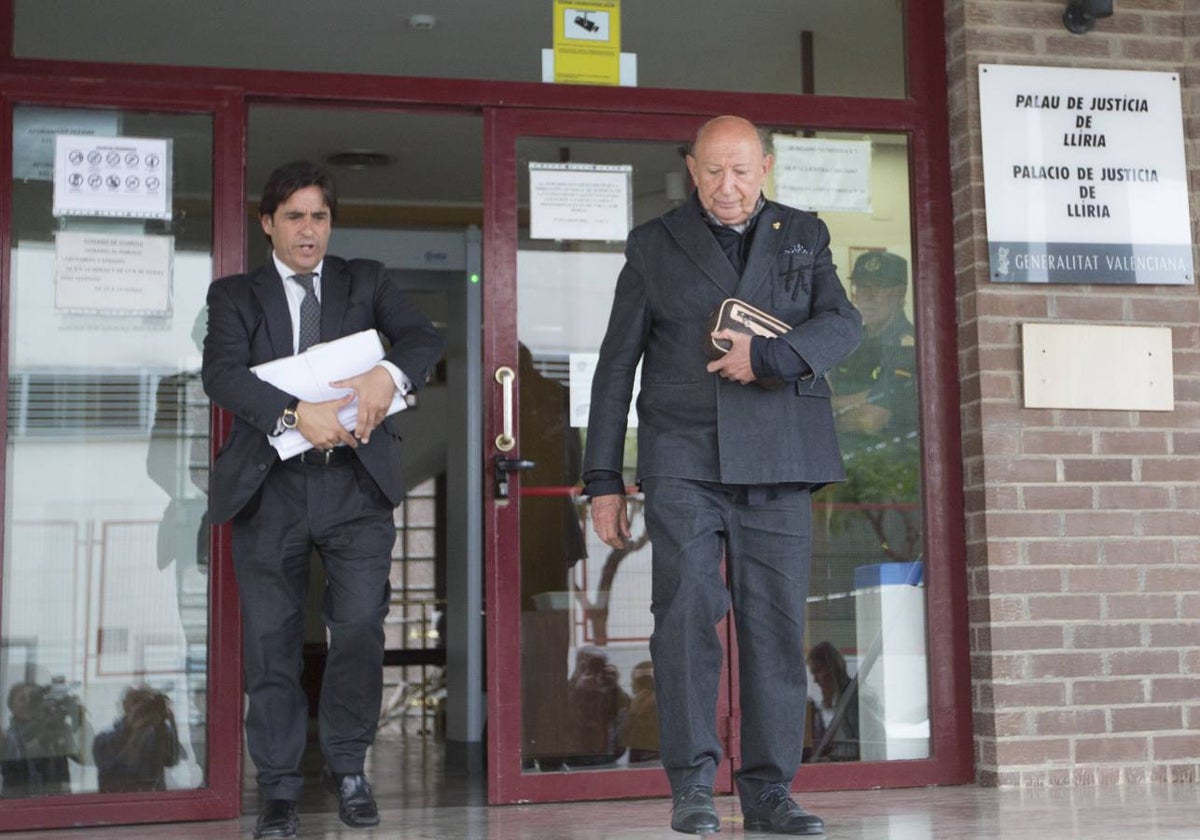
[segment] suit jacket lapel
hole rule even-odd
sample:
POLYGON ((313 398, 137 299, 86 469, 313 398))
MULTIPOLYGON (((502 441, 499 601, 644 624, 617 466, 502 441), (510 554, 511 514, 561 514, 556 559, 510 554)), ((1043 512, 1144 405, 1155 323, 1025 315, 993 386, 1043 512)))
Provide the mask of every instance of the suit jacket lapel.
POLYGON ((321 341, 326 342, 342 337, 341 327, 350 288, 350 275, 345 261, 338 258, 326 255, 321 282, 321 341))
POLYGON ((275 269, 273 261, 268 261, 267 265, 259 269, 252 278, 253 292, 261 308, 272 351, 272 358, 279 358, 293 354, 293 341, 291 317, 281 279, 275 269))
POLYGON ((663 217, 663 222, 671 235, 693 262, 698 266, 704 277, 717 286, 726 297, 731 296, 739 281, 737 274, 706 224, 697 200, 694 195, 687 204, 663 217))
POLYGON ((766 202, 756 222, 750 249, 741 279, 735 290, 735 297, 750 302, 760 290, 764 283, 769 282, 773 275, 772 271, 774 259, 778 252, 784 235, 783 215, 778 206, 771 202, 766 202))

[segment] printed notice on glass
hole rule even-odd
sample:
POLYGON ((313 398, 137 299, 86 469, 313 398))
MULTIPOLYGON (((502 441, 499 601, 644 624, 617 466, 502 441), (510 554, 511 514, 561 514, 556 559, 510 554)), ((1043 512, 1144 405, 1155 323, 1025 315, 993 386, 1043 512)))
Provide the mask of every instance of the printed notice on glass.
POLYGON ((116 314, 140 314, 163 315, 171 311, 171 285, 174 236, 138 236, 60 231, 55 237, 55 309, 65 311, 116 314))
POLYGON ((55 155, 53 216, 81 216, 156 219, 169 220, 171 216, 171 141, 167 139, 122 137, 104 138, 58 135, 55 139, 55 155))
POLYGON ((980 99, 987 228, 991 279, 998 282, 1120 284, 1193 284, 1194 280, 1187 172, 1185 163, 1180 82, 1178 73, 992 65, 979 65, 980 99))
POLYGON ((553 32, 554 82, 561 83, 608 85, 618 85, 620 81, 620 0, 554 0, 553 11, 554 17, 553 32))
POLYGON ((774 135, 772 139, 775 153, 774 176, 777 201, 802 210, 871 213, 871 141, 835 140, 774 135))
POLYGON ((532 239, 623 241, 632 227, 632 165, 607 165, 531 162, 529 166, 530 182, 530 235, 532 239))

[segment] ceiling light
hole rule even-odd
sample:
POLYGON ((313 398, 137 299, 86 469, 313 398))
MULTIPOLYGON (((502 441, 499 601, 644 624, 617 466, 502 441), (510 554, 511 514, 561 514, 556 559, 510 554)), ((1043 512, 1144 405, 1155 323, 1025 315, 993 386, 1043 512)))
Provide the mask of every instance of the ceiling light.
POLYGON ((412 14, 408 20, 408 26, 411 30, 420 31, 428 31, 434 28, 436 21, 436 17, 431 14, 412 14))

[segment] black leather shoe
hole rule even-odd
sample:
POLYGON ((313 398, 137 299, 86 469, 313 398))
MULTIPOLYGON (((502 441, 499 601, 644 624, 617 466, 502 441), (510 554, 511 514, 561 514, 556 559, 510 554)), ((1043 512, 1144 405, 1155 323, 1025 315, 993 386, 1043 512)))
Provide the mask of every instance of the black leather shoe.
POLYGON ((325 784, 330 791, 337 794, 339 802, 339 816, 343 823, 353 828, 364 828, 378 825, 380 820, 371 785, 363 774, 334 774, 327 767, 324 773, 325 784))
POLYGON ((745 830, 794 835, 817 835, 825 833, 823 819, 807 812, 791 799, 788 789, 782 785, 770 785, 759 794, 752 807, 743 806, 744 824, 745 830))
POLYGON ((253 836, 257 838, 291 838, 297 836, 299 821, 296 812, 295 801, 286 799, 267 799, 263 805, 257 820, 253 836))
POLYGON ((720 831, 720 819, 713 803, 711 787, 704 785, 692 785, 684 788, 674 794, 671 822, 672 829, 679 832, 693 834, 712 834, 720 831))

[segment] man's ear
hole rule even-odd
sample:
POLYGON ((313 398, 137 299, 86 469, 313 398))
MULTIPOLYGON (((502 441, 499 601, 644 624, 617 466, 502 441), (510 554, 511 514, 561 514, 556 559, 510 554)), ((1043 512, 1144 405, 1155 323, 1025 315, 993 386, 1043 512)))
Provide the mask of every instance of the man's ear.
POLYGON ((764 178, 771 170, 775 159, 773 154, 764 155, 763 167, 764 166, 763 172, 764 178))

